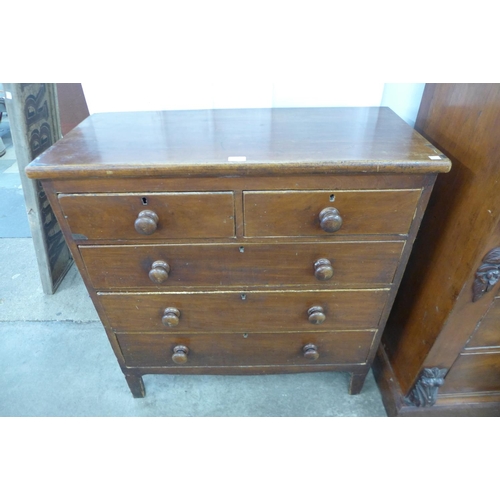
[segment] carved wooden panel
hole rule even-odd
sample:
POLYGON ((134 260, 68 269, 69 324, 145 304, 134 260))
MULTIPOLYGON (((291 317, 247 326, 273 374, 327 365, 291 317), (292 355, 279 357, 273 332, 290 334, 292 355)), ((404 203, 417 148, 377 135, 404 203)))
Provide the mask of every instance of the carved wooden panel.
POLYGON ((27 213, 37 257, 39 271, 44 293, 53 294, 72 263, 71 255, 65 242, 62 233, 40 181, 29 180, 24 173, 24 167, 47 149, 61 137, 56 89, 55 84, 45 83, 16 83, 4 85, 6 90, 12 98, 6 100, 11 126, 11 132, 14 145, 24 193, 27 213))
POLYGON ((500 278, 500 247, 496 247, 487 254, 483 259, 482 263, 476 271, 475 278, 473 285, 473 302, 475 302, 481 298, 484 294, 493 288, 500 278))
POLYGON ((444 378, 447 372, 447 369, 440 369, 436 367, 431 368, 424 368, 421 373, 417 381, 405 401, 406 405, 419 407, 428 406, 433 406, 436 402, 438 390, 444 383, 444 378))

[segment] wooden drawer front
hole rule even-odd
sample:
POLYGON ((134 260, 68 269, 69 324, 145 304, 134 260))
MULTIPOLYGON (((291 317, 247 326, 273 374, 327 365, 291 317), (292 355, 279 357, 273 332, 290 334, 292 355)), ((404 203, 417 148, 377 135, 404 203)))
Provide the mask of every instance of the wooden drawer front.
POLYGON ((99 294, 111 326, 115 331, 146 332, 223 332, 321 331, 349 329, 376 329, 388 294, 388 290, 352 290, 354 291, 308 292, 251 292, 185 293, 99 294), (175 308, 181 313, 177 327, 164 326, 162 319, 166 308, 175 308), (310 324, 307 311, 314 306, 319 306, 323 308, 326 318, 322 324, 310 324))
POLYGON ((88 239, 147 240, 190 238, 212 238, 233 237, 235 233, 234 214, 234 198, 232 192, 221 192, 195 193, 137 193, 133 194, 59 195, 59 201, 72 233, 82 235, 88 239), (144 235, 137 232, 134 225, 139 213, 144 210, 153 211, 158 217, 157 228, 152 234, 144 235))
POLYGON ((340 242, 336 243, 301 243, 269 245, 247 244, 231 244, 110 246, 81 246, 80 251, 95 289, 112 289, 140 287, 213 286, 240 286, 262 285, 279 286, 310 285, 315 287, 368 285, 382 285, 391 283, 403 248, 404 242, 375 242, 365 243, 340 242), (314 266, 319 259, 329 259, 334 274, 328 281, 316 279, 315 272, 321 266, 314 266), (163 273, 160 279, 167 279, 159 284, 151 280, 149 276, 153 263, 159 261, 168 263, 168 273, 163 273))
POLYGON ((496 347, 500 347, 500 299, 497 298, 492 302, 486 315, 482 319, 466 347, 467 348, 496 347))
POLYGON ((308 333, 250 334, 244 338, 242 334, 192 335, 135 334, 118 334, 117 337, 127 366, 140 367, 182 366, 187 368, 191 366, 243 366, 343 364, 357 364, 366 362, 375 331, 357 331, 355 332, 317 333, 308 333), (179 366, 172 359, 173 349, 177 346, 184 346, 188 348, 187 361, 179 366), (304 357, 303 347, 312 344, 317 348, 318 358, 314 360, 304 357))
POLYGON ((495 353, 475 354, 461 354, 453 365, 446 377, 444 385, 440 389, 439 394, 454 393, 479 392, 496 392, 500 391, 500 352, 495 353))
POLYGON ((337 234, 407 234, 413 218, 421 190, 354 191, 314 191, 248 191, 244 193, 244 220, 246 237, 292 236, 324 236, 332 238, 337 234), (333 233, 325 232, 320 226, 319 215, 322 210, 333 206, 338 210, 343 221, 340 229, 333 233), (330 201, 333 194, 335 201, 330 201))

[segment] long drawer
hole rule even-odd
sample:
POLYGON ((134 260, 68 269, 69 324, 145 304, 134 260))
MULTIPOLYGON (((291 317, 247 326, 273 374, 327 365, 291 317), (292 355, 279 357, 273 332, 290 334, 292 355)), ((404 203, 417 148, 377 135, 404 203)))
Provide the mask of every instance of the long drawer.
POLYGON ((117 337, 127 366, 144 367, 179 366, 179 359, 184 367, 197 366, 251 366, 284 365, 353 364, 361 364, 366 362, 375 331, 355 331, 353 332, 319 333, 314 332, 267 334, 260 333, 244 335, 240 334, 194 335, 136 334, 118 334, 117 337))
POLYGON ((302 190, 298 191, 244 191, 244 229, 246 237, 267 237, 278 236, 282 237, 313 236, 333 237, 337 234, 407 234, 413 219, 421 190, 339 191, 302 190), (322 228, 321 216, 324 209, 335 208, 338 212, 337 220, 340 227, 331 233, 322 228))
POLYGON ((267 245, 255 244, 145 245, 81 246, 80 251, 92 283, 96 289, 130 289, 140 287, 167 287, 198 286, 203 287, 236 286, 280 286, 309 285, 314 287, 337 286, 351 287, 380 286, 391 284, 404 244, 403 242, 339 242, 335 243, 298 243, 267 245))
POLYGON ((181 193, 133 193, 119 194, 115 193, 93 194, 67 194, 59 195, 59 202, 72 233, 88 239, 141 240, 208 238, 218 238, 233 237, 235 233, 234 210, 234 197, 232 192, 185 192, 181 193), (138 232, 137 226, 142 227, 142 232, 138 232))
POLYGON ((319 331, 376 329, 390 289, 371 290, 312 291, 304 292, 291 291, 275 292, 252 291, 238 292, 225 292, 117 293, 98 293, 111 327, 116 331, 129 332, 232 332, 319 331))

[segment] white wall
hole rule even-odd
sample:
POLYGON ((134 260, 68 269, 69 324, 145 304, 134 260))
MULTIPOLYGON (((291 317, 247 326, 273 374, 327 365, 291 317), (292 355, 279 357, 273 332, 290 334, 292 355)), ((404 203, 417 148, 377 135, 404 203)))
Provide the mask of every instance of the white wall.
POLYGON ((421 101, 425 85, 424 83, 411 83, 397 84, 392 83, 388 84, 385 84, 381 102, 381 106, 388 106, 409 124, 413 127, 415 123, 416 118, 421 101))
POLYGON ((410 123, 420 102, 416 84, 384 84, 383 81, 415 80, 415 61, 408 58, 408 37, 403 37, 397 44, 393 21, 388 18, 390 31, 372 21, 382 8, 378 2, 335 2, 335 9, 323 0, 296 2, 280 0, 256 0, 239 2, 224 0, 201 1, 197 0, 169 1, 161 3, 144 0, 141 4, 124 2, 119 16, 129 15, 133 29, 124 40, 112 38, 102 47, 95 40, 106 31, 95 30, 85 43, 97 43, 97 56, 82 62, 87 76, 82 82, 90 112, 174 109, 204 109, 254 107, 373 106, 388 105, 410 123), (410 77, 405 76, 408 66, 411 70, 410 77), (143 15, 143 22, 136 22, 143 15))
POLYGON ((327 106, 389 106, 413 127, 422 95, 424 84, 409 83, 401 84, 388 84, 368 82, 339 82, 334 78, 294 78, 256 79, 232 80, 224 77, 207 77, 195 79, 160 82, 126 82, 121 86, 114 82, 98 81, 83 83, 83 87, 90 113, 114 111, 162 110, 177 109, 206 109, 260 107, 304 107, 327 106))

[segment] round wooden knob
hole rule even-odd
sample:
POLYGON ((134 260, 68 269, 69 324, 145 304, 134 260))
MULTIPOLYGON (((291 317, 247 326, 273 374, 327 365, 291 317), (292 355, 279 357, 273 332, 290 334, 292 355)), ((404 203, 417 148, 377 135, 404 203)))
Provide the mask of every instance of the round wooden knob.
POLYGON ((182 345, 178 345, 173 348, 173 352, 172 359, 174 363, 179 364, 183 364, 187 362, 189 350, 188 347, 182 345))
POLYGON ((332 207, 330 207, 322 210, 319 215, 320 225, 323 230, 329 233, 337 232, 342 226, 343 221, 337 209, 332 207))
POLYGON ((176 308, 166 308, 163 315, 162 320, 163 325, 166 326, 170 327, 174 327, 178 325, 180 320, 180 311, 176 308))
POLYGON ((137 218, 135 222, 135 228, 138 233, 145 235, 149 235, 153 234, 156 230, 159 219, 156 213, 150 210, 144 210, 139 213, 137 218))
POLYGON ((308 344, 303 347, 303 353, 304 357, 311 360, 315 360, 319 358, 319 355, 317 347, 313 344, 308 344))
POLYGON ((327 259, 321 259, 317 260, 314 264, 314 273, 317 280, 323 281, 331 279, 333 275, 333 268, 331 262, 327 259))
POLYGON ((323 308, 320 306, 313 306, 307 311, 308 317, 309 322, 312 324, 316 324, 317 325, 321 324, 325 321, 326 317, 323 308))
POLYGON ((165 282, 169 278, 170 267, 167 262, 163 261, 154 261, 149 272, 149 277, 152 282, 157 284, 161 284, 165 282))

